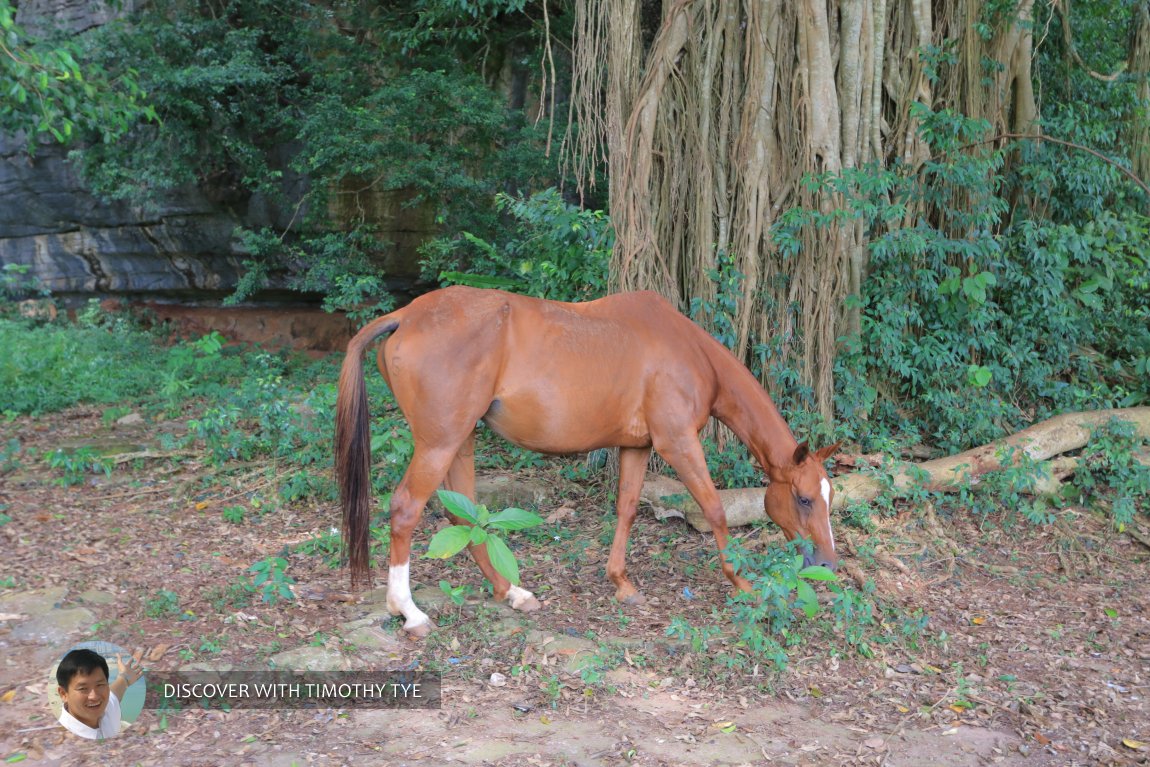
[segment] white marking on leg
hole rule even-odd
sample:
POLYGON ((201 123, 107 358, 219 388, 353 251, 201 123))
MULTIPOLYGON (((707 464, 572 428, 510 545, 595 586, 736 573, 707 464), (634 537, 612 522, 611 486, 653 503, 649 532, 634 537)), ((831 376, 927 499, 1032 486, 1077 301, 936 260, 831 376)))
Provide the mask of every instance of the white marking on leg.
POLYGON ((506 597, 511 607, 517 609, 522 606, 525 602, 534 598, 533 593, 516 585, 510 585, 506 597))
POLYGON ((429 617, 416 606, 410 592, 409 561, 400 565, 392 565, 389 570, 387 593, 387 603, 389 611, 393 614, 403 614, 405 618, 405 628, 410 629, 430 622, 429 617))
POLYGON ((828 511, 828 528, 830 535, 830 540, 832 552, 835 551, 835 546, 833 530, 833 526, 830 521, 831 487, 828 478, 821 478, 820 483, 821 493, 828 511))

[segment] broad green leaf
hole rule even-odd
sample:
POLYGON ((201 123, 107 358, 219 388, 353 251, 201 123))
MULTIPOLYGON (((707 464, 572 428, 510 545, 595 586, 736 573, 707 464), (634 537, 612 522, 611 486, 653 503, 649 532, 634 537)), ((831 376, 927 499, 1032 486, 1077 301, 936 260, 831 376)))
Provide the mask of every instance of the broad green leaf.
POLYGON ((489 526, 508 531, 522 530, 542 524, 544 519, 533 513, 519 508, 508 508, 491 516, 488 522, 489 526))
POLYGON ((817 596, 810 584, 805 581, 801 580, 798 583, 796 601, 808 617, 814 617, 818 609, 818 603, 817 596))
POLYGON ((799 577, 819 581, 832 581, 837 580, 837 576, 827 567, 820 565, 814 565, 804 568, 798 572, 799 577))
POLYGON ((968 384, 980 388, 986 387, 992 379, 992 372, 985 366, 970 365, 968 369, 967 374, 968 384))
POLYGON ((519 585, 520 580, 517 561, 507 545, 498 536, 489 535, 487 539, 487 550, 491 561, 494 568, 514 585, 519 585))
POLYGON ((453 491, 439 490, 438 497, 448 512, 466 520, 474 524, 478 524, 478 519, 475 505, 467 496, 453 491))
POLYGON ((456 525, 441 530, 431 539, 426 557, 446 559, 456 554, 469 544, 472 527, 460 525, 456 525))
POLYGON ((482 527, 476 526, 471 528, 470 539, 471 545, 479 545, 484 543, 489 535, 482 527))

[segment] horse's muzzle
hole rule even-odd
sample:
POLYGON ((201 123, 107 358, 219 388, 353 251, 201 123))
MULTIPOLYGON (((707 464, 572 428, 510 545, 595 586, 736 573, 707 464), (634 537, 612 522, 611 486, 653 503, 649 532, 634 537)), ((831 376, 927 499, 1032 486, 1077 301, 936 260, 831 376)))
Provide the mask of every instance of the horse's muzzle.
POLYGON ((804 567, 808 567, 816 565, 825 567, 833 572, 837 566, 837 561, 821 555, 819 551, 812 554, 804 554, 803 563, 804 567))

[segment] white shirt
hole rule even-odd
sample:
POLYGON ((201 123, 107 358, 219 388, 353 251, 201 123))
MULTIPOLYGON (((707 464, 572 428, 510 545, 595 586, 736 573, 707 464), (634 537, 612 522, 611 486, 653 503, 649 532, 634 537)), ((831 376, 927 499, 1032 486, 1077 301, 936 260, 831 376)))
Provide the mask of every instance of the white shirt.
POLYGON ((119 700, 114 693, 109 693, 109 699, 105 710, 98 723, 98 728, 91 728, 76 718, 64 708, 59 719, 60 724, 74 734, 87 739, 105 739, 117 736, 120 730, 121 718, 121 708, 119 700))

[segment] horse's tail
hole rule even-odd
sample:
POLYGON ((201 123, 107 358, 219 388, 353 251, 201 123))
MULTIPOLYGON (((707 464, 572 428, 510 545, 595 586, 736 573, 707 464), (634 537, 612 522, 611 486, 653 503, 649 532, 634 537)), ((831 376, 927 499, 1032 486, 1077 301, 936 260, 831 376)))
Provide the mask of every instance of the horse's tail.
POLYGON ((335 440, 335 472, 340 494, 342 511, 342 537, 345 556, 350 567, 352 587, 360 583, 371 584, 369 532, 372 514, 370 465, 371 455, 369 412, 363 368, 363 352, 378 336, 395 331, 399 324, 398 313, 393 312, 373 321, 360 330, 349 342, 339 379, 336 409, 335 440))

